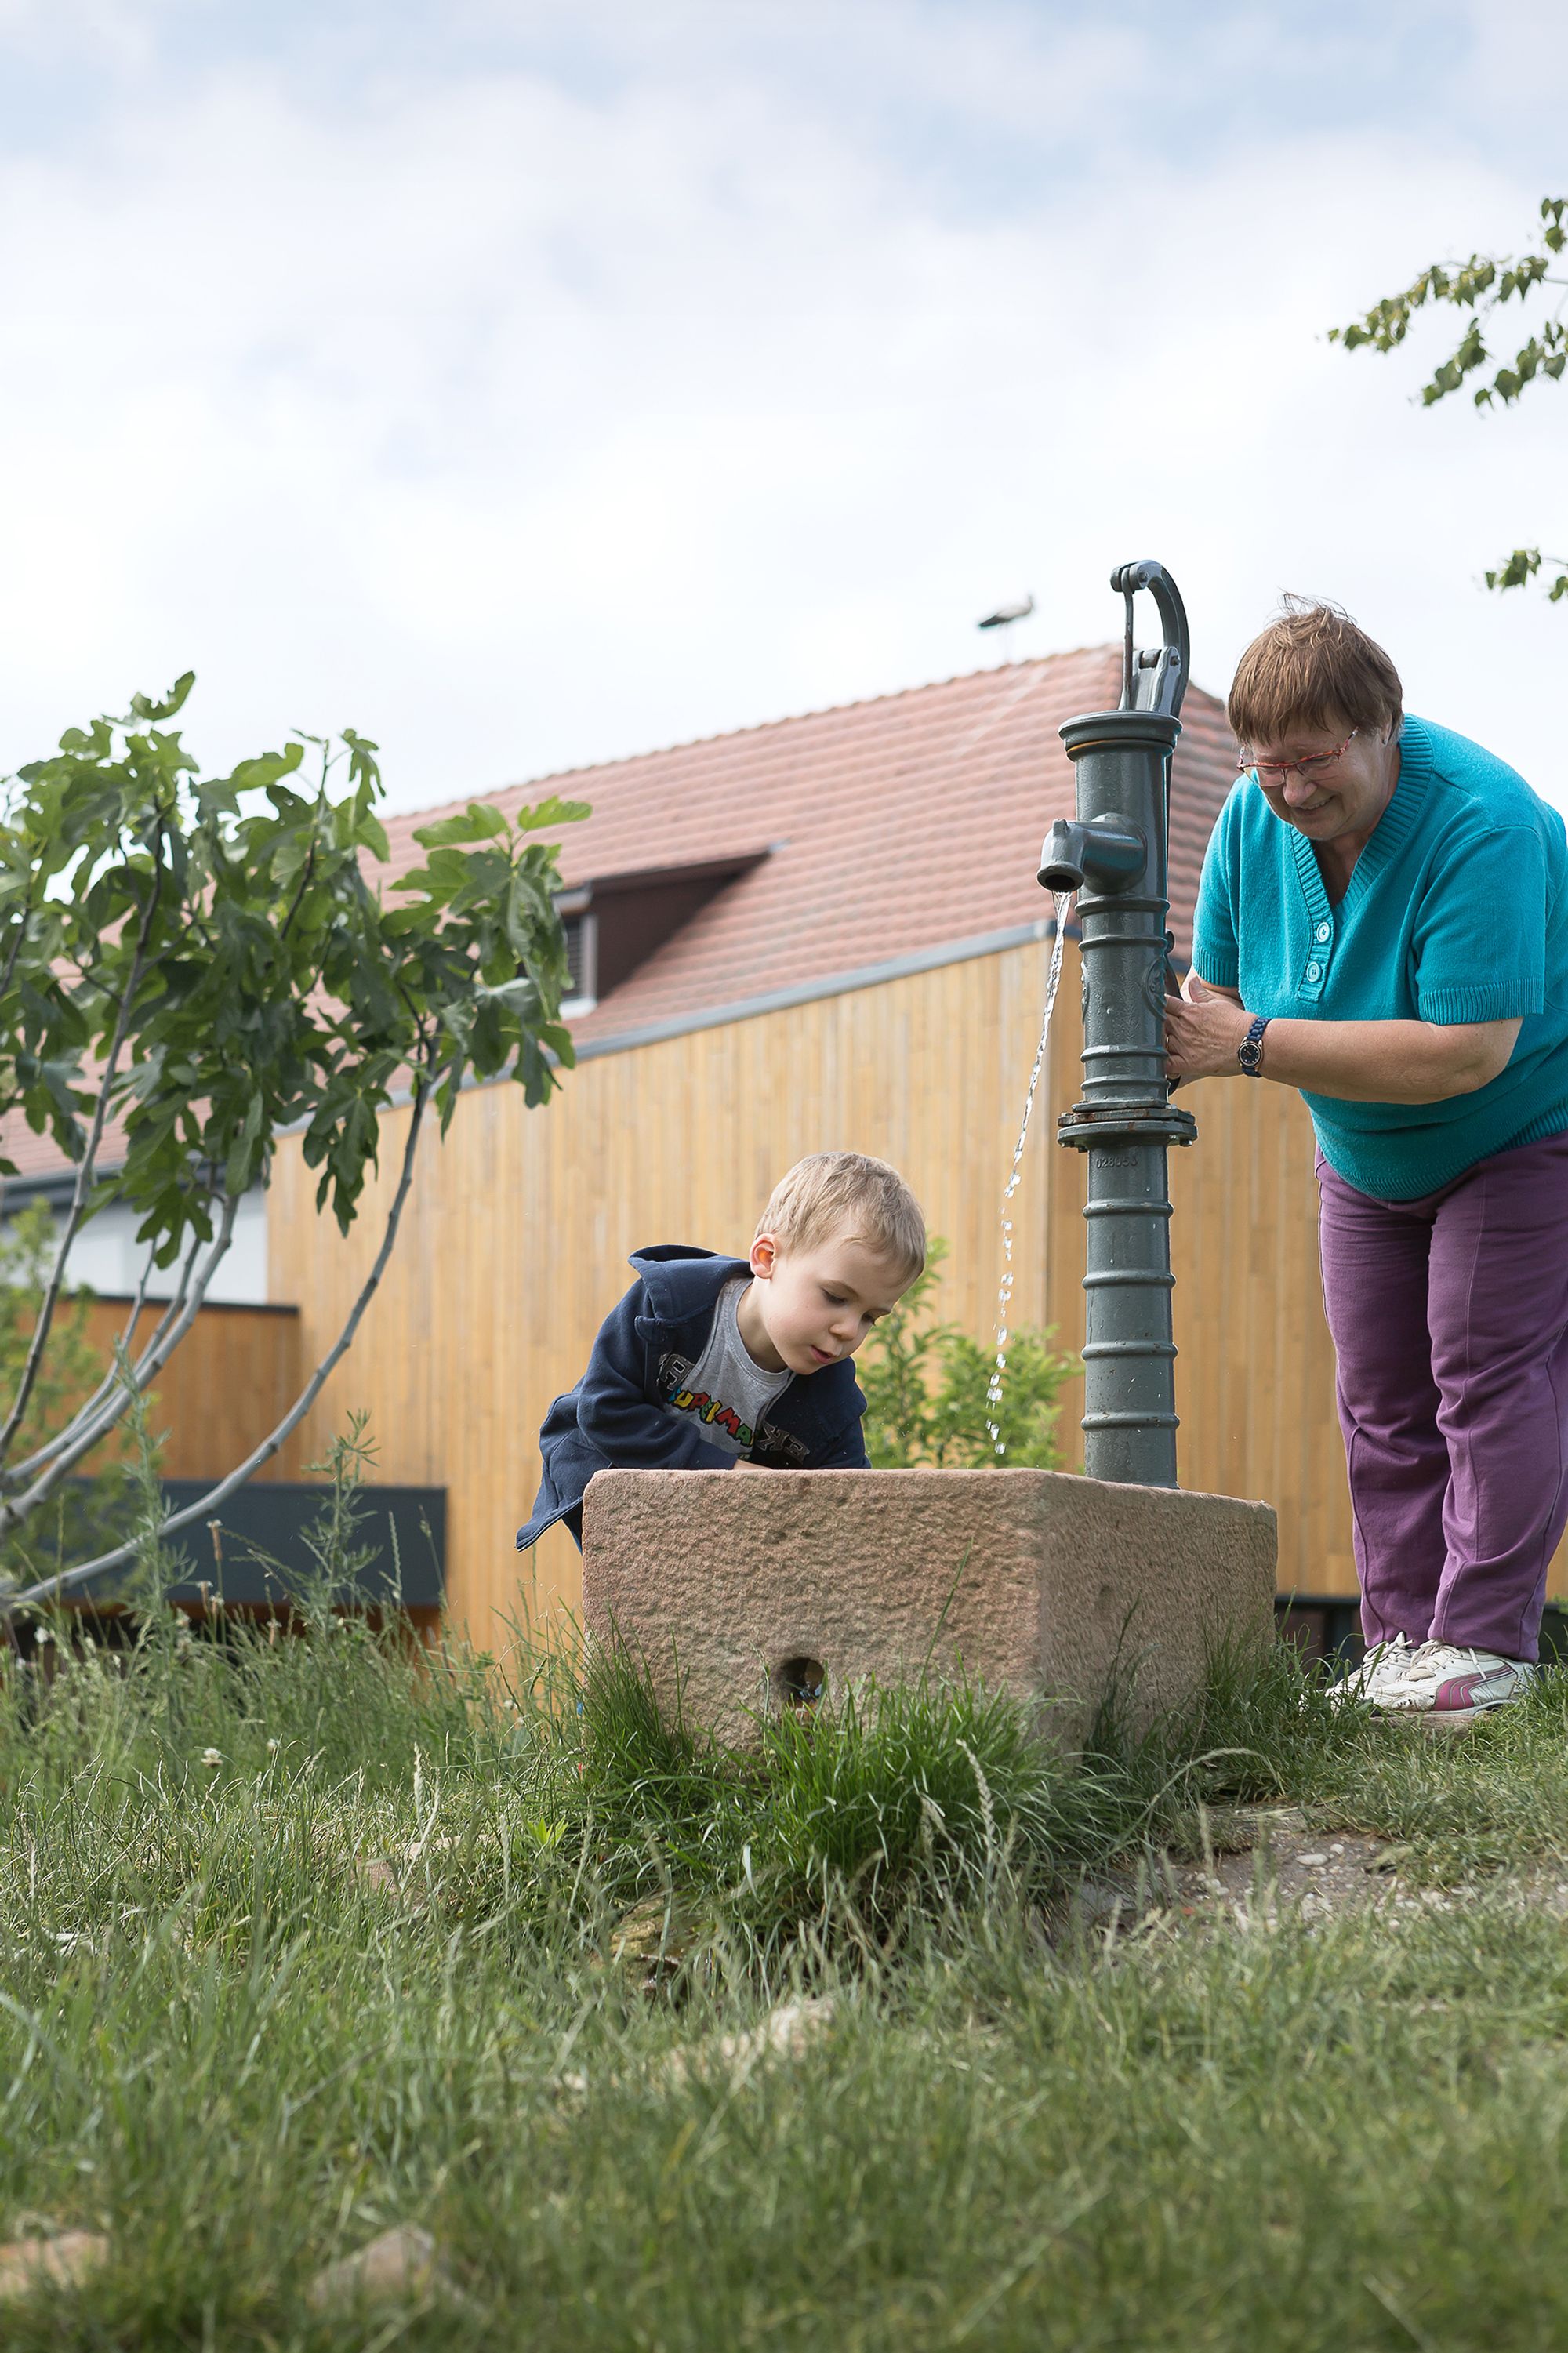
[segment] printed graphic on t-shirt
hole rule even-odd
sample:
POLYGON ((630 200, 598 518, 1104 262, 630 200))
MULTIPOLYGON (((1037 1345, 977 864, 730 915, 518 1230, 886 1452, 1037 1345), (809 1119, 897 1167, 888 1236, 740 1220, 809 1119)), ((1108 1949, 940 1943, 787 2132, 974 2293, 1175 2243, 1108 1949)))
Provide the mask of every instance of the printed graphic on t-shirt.
POLYGON ((711 1430, 726 1433, 742 1449, 749 1449, 753 1445, 756 1434, 750 1424, 743 1422, 733 1408, 725 1404, 721 1398, 710 1397, 707 1391, 680 1388, 669 1400, 671 1409, 678 1413, 689 1414, 711 1430))
POLYGON ((697 1359, 668 1350, 658 1360, 657 1381, 659 1398, 674 1419, 697 1425, 705 1442, 731 1456, 744 1455, 782 1467, 807 1460, 807 1451, 794 1434, 780 1429, 767 1419, 767 1408, 793 1381, 789 1372, 770 1373, 750 1359, 735 1324, 735 1299, 745 1284, 737 1282, 721 1295, 708 1344, 697 1359))
POLYGON ((753 1461, 779 1468, 805 1468, 809 1463, 809 1450, 801 1437, 763 1420, 759 1426, 757 1439, 752 1452, 753 1461))

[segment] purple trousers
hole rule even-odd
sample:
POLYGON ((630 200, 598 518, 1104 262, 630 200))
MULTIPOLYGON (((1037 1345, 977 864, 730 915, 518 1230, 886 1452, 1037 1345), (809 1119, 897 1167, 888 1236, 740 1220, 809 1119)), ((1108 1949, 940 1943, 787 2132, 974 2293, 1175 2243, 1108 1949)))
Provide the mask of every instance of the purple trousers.
POLYGON ((1430 1637, 1519 1659, 1535 1659, 1548 1566, 1568 1519, 1568 1134, 1491 1155, 1436 1193, 1408 1201, 1384 1202, 1352 1189, 1319 1156, 1321 1250, 1325 1305, 1338 1363, 1337 1395, 1347 1457, 1364 1633, 1369 1645, 1403 1632, 1413 1644, 1430 1637))

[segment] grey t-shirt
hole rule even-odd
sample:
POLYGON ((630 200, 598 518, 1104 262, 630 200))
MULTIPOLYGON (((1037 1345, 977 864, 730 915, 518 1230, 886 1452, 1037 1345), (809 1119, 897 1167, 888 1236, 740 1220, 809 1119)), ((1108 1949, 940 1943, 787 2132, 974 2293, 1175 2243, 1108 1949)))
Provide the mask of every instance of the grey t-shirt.
POLYGON ((720 1298, 706 1347, 669 1399, 668 1410, 683 1420, 695 1418, 707 1442, 736 1457, 751 1451, 766 1409, 795 1377, 787 1368, 773 1374, 754 1363, 738 1329, 737 1306, 747 1279, 739 1276, 725 1285, 720 1298))

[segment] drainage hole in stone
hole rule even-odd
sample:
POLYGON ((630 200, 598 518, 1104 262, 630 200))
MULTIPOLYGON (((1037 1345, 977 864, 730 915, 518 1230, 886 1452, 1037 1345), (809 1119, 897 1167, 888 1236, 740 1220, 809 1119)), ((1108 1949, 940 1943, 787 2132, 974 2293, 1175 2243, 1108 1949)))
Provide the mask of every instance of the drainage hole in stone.
POLYGON ((797 1655, 784 1659, 775 1671, 775 1684, 785 1705, 805 1708, 815 1705, 822 1697, 826 1682, 826 1670, 819 1661, 807 1655, 797 1655))

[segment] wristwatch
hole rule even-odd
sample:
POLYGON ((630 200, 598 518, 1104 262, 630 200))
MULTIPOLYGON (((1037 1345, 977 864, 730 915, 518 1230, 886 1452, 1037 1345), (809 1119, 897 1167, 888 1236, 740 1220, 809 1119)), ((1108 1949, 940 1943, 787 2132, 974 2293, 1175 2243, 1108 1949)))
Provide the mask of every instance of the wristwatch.
POLYGON ((1237 1060, 1243 1073, 1255 1079, 1260 1075, 1263 1057, 1263 1037, 1272 1017, 1258 1017, 1252 1020, 1246 1036, 1237 1048, 1237 1060))

